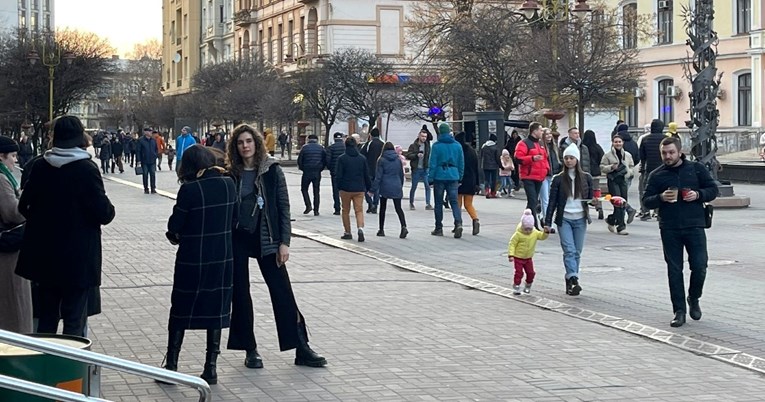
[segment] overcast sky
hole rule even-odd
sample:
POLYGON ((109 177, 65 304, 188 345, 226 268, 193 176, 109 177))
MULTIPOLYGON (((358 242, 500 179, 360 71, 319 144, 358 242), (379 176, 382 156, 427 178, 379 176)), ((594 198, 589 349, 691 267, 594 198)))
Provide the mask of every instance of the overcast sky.
POLYGON ((131 52, 134 44, 143 42, 154 37, 161 42, 162 28, 162 0, 129 0, 125 1, 105 0, 55 0, 55 20, 56 28, 64 28, 68 27, 93 32, 108 39, 121 57, 125 57, 127 53, 131 52))

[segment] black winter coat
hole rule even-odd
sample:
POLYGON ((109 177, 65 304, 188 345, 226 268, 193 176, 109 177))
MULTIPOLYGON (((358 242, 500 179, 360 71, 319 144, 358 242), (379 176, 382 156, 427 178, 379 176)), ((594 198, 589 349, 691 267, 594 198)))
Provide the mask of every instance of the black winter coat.
POLYGON ((169 322, 169 330, 192 329, 216 329, 229 327, 232 296, 233 268, 232 227, 237 204, 236 188, 233 180, 213 170, 209 170, 199 179, 182 184, 179 190, 173 212, 168 221, 168 237, 180 241, 176 256, 169 322))
POLYGON ((119 157, 123 155, 123 146, 121 142, 117 141, 113 142, 112 141, 111 147, 112 155, 115 157, 119 157))
POLYGON ((113 157, 111 143, 103 143, 101 146, 99 153, 99 159, 103 161, 104 160, 109 160, 113 157))
POLYGON ((599 144, 595 143, 596 144, 587 145, 589 154, 589 158, 590 168, 589 172, 593 177, 597 177, 601 175, 600 164, 602 159, 605 154, 604 150, 602 148, 599 144))
POLYGON ((337 162, 339 158, 345 151, 345 145, 343 139, 336 139, 334 143, 327 148, 328 160, 328 168, 332 176, 336 175, 337 166, 337 162))
MULTIPOLYGON (((259 166, 259 173, 255 180, 255 184, 258 194, 262 195, 264 199, 263 209, 265 213, 261 214, 259 235, 260 239, 260 255, 251 255, 251 257, 263 257, 276 254, 280 245, 283 244, 289 247, 291 240, 290 204, 288 190, 283 170, 275 158, 269 157, 259 166)), ((241 183, 240 178, 236 178, 238 200, 241 195, 241 183)), ((251 250, 257 250, 254 246, 251 250)))
MULTIPOLYGON (((648 174, 659 167, 663 165, 661 154, 660 145, 661 142, 665 137, 664 133, 651 133, 642 139, 639 149, 639 160, 641 163, 640 172, 648 174)), ((638 160, 634 160, 635 164, 637 164, 638 160)))
POLYGON ((488 140, 481 148, 479 153, 480 165, 481 169, 486 170, 498 170, 501 166, 501 150, 497 148, 496 143, 492 144, 488 144, 488 140))
POLYGON ((319 173, 326 167, 328 158, 324 148, 318 142, 312 141, 308 141, 301 149, 298 157, 297 164, 298 168, 305 173, 319 173))
POLYGON ((377 162, 379 158, 382 153, 384 142, 378 137, 371 137, 372 139, 362 146, 361 150, 361 154, 366 158, 367 166, 368 173, 370 177, 375 177, 376 173, 377 162))
MULTIPOLYGON (((558 226, 562 225, 565 210, 565 206, 570 195, 561 190, 562 180, 571 180, 568 174, 568 170, 564 170, 553 177, 550 189, 549 202, 547 211, 543 211, 545 214, 544 226, 550 227, 553 222, 558 226)), ((582 198, 589 200, 593 198, 593 182, 592 177, 589 173, 585 173, 585 182, 583 183, 582 198)), ((588 205, 586 201, 581 201, 587 221, 590 222, 588 205)))
POLYGON ((372 192, 379 192, 380 197, 384 197, 390 199, 399 199, 403 198, 403 185, 405 181, 404 171, 402 161, 395 150, 384 150, 382 155, 378 162, 375 179, 372 185, 372 192))
POLYGON ((155 164, 157 160, 158 152, 158 148, 156 140, 153 138, 147 138, 143 136, 137 141, 136 148, 136 157, 139 162, 143 165, 148 165, 155 164))
POLYGON ((681 166, 671 167, 663 165, 653 171, 648 177, 644 194, 642 200, 645 207, 649 209, 658 209, 660 218, 659 225, 661 229, 705 228, 705 220, 704 203, 713 201, 718 195, 719 191, 715 182, 705 167, 700 163, 687 160, 683 154, 681 166), (680 190, 684 188, 688 188, 699 193, 699 198, 693 202, 686 202, 682 200, 682 196, 678 193, 678 201, 673 203, 663 202, 659 196, 670 187, 676 187, 680 190))
POLYGON ((463 178, 458 190, 458 194, 475 195, 480 182, 478 157, 476 152, 471 145, 463 142, 461 142, 464 158, 464 169, 463 178))
POLYGON ((47 160, 41 158, 27 164, 31 169, 19 202, 18 210, 27 220, 23 243, 16 271, 18 275, 43 285, 74 289, 82 289, 100 285, 102 262, 101 225, 109 224, 115 216, 115 209, 106 195, 99 169, 90 159, 75 160, 60 167, 53 167, 47 160), (40 245, 44 245, 44 253, 40 249, 40 245))
POLYGON ((618 134, 623 138, 624 143, 623 148, 630 153, 633 159, 634 164, 637 165, 639 164, 641 160, 640 155, 639 148, 637 144, 633 139, 631 134, 628 132, 622 132, 618 134))
POLYGON ((371 190, 371 181, 367 166, 367 161, 359 152, 355 146, 346 146, 346 150, 344 154, 339 157, 337 165, 336 176, 339 191, 352 192, 365 192, 371 190))

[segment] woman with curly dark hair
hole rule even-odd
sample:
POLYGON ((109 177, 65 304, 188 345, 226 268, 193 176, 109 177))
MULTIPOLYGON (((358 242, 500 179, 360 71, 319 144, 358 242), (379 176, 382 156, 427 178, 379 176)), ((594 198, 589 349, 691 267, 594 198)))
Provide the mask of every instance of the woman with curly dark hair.
POLYGON ((316 353, 310 348, 304 319, 297 306, 286 267, 289 256, 291 229, 289 196, 284 174, 276 159, 269 155, 262 136, 253 126, 242 124, 234 129, 227 147, 227 160, 228 168, 236 183, 239 205, 239 209, 233 235, 234 272, 233 289, 232 318, 227 349, 246 350, 245 366, 249 368, 262 368, 263 364, 257 348, 254 332, 254 315, 249 283, 249 257, 256 259, 270 294, 275 317, 281 351, 296 349, 295 364, 313 367, 326 366, 326 359, 316 353))

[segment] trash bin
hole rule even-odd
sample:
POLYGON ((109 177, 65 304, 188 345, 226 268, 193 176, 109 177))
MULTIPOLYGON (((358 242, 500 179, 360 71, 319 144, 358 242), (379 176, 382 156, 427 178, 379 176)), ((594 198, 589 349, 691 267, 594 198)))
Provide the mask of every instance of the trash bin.
MULTIPOLYGON (((50 355, 6 344, 0 342, 0 374, 88 395, 89 389, 89 364, 50 355)), ((92 344, 90 340, 80 337, 66 335, 44 334, 33 334, 29 336, 55 343, 85 350, 90 350, 92 344)), ((0 387, 0 401, 7 402, 39 402, 52 400, 5 389, 0 387)))

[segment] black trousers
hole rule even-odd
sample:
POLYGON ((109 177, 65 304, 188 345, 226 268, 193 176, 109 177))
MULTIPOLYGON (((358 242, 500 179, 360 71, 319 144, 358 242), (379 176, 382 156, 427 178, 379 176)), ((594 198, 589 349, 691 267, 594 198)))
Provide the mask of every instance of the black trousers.
MULTIPOLYGON (((622 230, 626 227, 625 220, 625 207, 615 207, 614 206, 614 211, 607 219, 608 224, 617 226, 618 230, 622 230)), ((622 180, 619 184, 613 180, 608 180, 607 184, 609 192, 612 196, 619 196, 627 200, 628 198, 628 190, 626 181, 622 180)))
MULTIPOLYGON (((402 227, 406 227, 406 221, 405 216, 403 210, 401 206, 402 198, 395 198, 392 199, 396 213, 399 219, 400 224, 402 227)), ((387 205, 388 198, 380 197, 379 223, 379 229, 383 231, 385 221, 385 217, 387 205)))
MULTIPOLYGON (((233 292, 231 322, 227 348, 234 350, 254 350, 257 346, 254 331, 254 315, 252 299, 250 291, 249 266, 250 257, 253 253, 253 245, 257 239, 255 235, 239 231, 234 231, 233 238, 234 267, 233 274, 233 292)), ((298 321, 305 322, 297 307, 287 270, 285 266, 279 267, 276 262, 276 254, 271 254, 257 259, 259 267, 270 294, 281 351, 295 349, 298 344, 298 332, 299 328, 298 321)))
POLYGON ((336 179, 334 175, 332 175, 331 178, 333 194, 333 203, 334 211, 338 211, 338 213, 341 209, 341 206, 339 194, 338 180, 336 179))
POLYGON ((87 318, 88 295, 91 289, 86 288, 71 288, 54 287, 39 285, 35 308, 35 314, 38 318, 38 323, 37 332, 42 333, 55 334, 58 328, 59 320, 63 320, 63 334, 68 335, 83 336, 87 318))
POLYGON ((306 208, 311 208, 315 211, 319 211, 320 199, 320 190, 321 172, 303 172, 301 180, 301 191, 306 208), (313 195, 313 207, 312 205, 308 190, 309 185, 312 185, 313 195))
POLYGON ((691 299, 697 299, 701 297, 706 274, 708 260, 706 236, 703 228, 689 228, 687 229, 664 229, 660 231, 665 260, 667 264, 670 294, 674 312, 687 312, 686 305, 684 284, 683 267, 684 262, 683 251, 687 252, 691 274, 688 295, 691 299))
MULTIPOLYGON (((535 226, 538 227, 540 226, 537 219, 539 204, 539 195, 542 185, 542 181, 536 181, 527 179, 523 179, 522 181, 527 200, 526 208, 530 209, 534 218, 535 226)), ((544 210, 543 213, 547 213, 544 210)))

